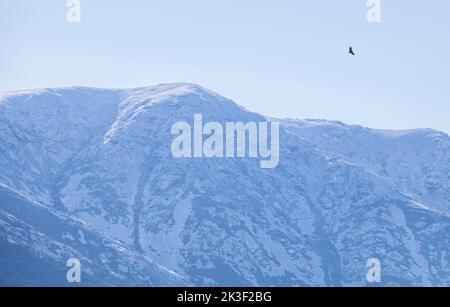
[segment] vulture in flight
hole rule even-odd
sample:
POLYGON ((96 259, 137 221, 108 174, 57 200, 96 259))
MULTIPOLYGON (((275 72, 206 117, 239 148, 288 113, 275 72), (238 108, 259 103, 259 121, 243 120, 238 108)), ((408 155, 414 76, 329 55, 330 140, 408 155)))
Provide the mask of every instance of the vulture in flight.
POLYGON ((351 46, 349 49, 349 53, 354 56, 355 56, 355 54, 351 46))

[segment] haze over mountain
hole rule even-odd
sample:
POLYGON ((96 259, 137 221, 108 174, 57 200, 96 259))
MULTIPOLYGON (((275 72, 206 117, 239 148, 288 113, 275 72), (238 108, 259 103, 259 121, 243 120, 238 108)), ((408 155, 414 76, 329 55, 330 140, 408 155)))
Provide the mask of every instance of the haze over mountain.
POLYGON ((246 110, 235 103, 198 85, 178 83, 136 89, 116 90, 74 87, 0 93, 0 242, 3 253, 0 257, 0 284, 65 284, 66 258, 78 258, 87 266, 88 284, 119 285, 217 285, 221 286, 366 285, 367 260, 374 257, 382 260, 382 285, 450 285, 450 139, 447 134, 432 130, 384 131, 322 120, 302 120, 272 119, 246 110), (171 155, 172 125, 179 121, 192 122, 194 114, 202 114, 205 123, 280 121, 280 163, 276 169, 260 169, 259 159, 176 159, 171 155), (21 261, 15 261, 13 255, 21 255, 21 261))

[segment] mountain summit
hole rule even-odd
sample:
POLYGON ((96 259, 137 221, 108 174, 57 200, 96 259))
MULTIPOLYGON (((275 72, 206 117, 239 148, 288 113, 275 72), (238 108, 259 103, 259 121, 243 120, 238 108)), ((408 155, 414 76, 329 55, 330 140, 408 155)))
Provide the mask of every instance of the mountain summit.
POLYGON ((297 285, 366 286, 367 261, 374 257, 382 262, 382 285, 450 285, 450 137, 435 130, 384 131, 321 120, 270 120, 280 122, 280 163, 276 169, 261 169, 256 161, 244 158, 226 159, 176 159, 171 155, 172 127, 177 121, 191 122, 195 114, 202 114, 204 122, 264 122, 266 117, 247 111, 232 101, 200 86, 186 83, 176 83, 142 88, 117 90, 74 87, 0 93, 0 246, 11 254, 0 254, 0 285, 27 284, 32 277, 35 284, 64 284, 64 258, 79 258, 90 266, 89 284, 177 285, 181 284, 225 286, 293 286, 297 285), (31 260, 28 267, 11 256, 16 254, 31 260))

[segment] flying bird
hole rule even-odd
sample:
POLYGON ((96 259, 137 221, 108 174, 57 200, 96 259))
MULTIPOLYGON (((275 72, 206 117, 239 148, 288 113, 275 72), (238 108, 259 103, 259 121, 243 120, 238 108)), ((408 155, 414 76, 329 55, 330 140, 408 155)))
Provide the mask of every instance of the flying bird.
POLYGON ((355 56, 355 54, 351 46, 349 49, 349 53, 354 56, 355 56))

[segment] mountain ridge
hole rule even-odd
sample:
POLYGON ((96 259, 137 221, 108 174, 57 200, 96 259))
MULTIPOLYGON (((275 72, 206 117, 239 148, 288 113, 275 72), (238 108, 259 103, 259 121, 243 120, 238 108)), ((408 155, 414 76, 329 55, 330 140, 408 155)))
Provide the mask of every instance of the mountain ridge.
MULTIPOLYGON (((24 95, 33 95, 49 93, 57 94, 68 91, 95 91, 117 93, 127 94, 135 92, 147 92, 159 89, 161 92, 156 94, 171 94, 174 96, 180 96, 188 94, 203 93, 223 98, 217 93, 197 84, 188 82, 175 82, 171 83, 164 83, 156 85, 144 86, 133 88, 96 87, 86 86, 73 86, 49 88, 26 89, 0 92, 0 103, 8 98, 12 98, 24 95)), ((350 124, 337 120, 330 120, 315 118, 307 118, 303 119, 297 118, 275 117, 266 115, 260 115, 272 121, 279 121, 288 124, 292 122, 314 125, 335 125, 343 127, 350 127, 367 129, 375 133, 398 135, 421 133, 438 133, 448 136, 447 132, 436 129, 430 128, 389 129, 383 128, 372 128, 366 127, 360 124, 350 124)), ((232 102, 242 108, 246 109, 233 101, 226 99, 228 101, 232 102)), ((151 94, 145 98, 153 98, 151 94)), ((247 111, 255 114, 257 112, 247 111)))

